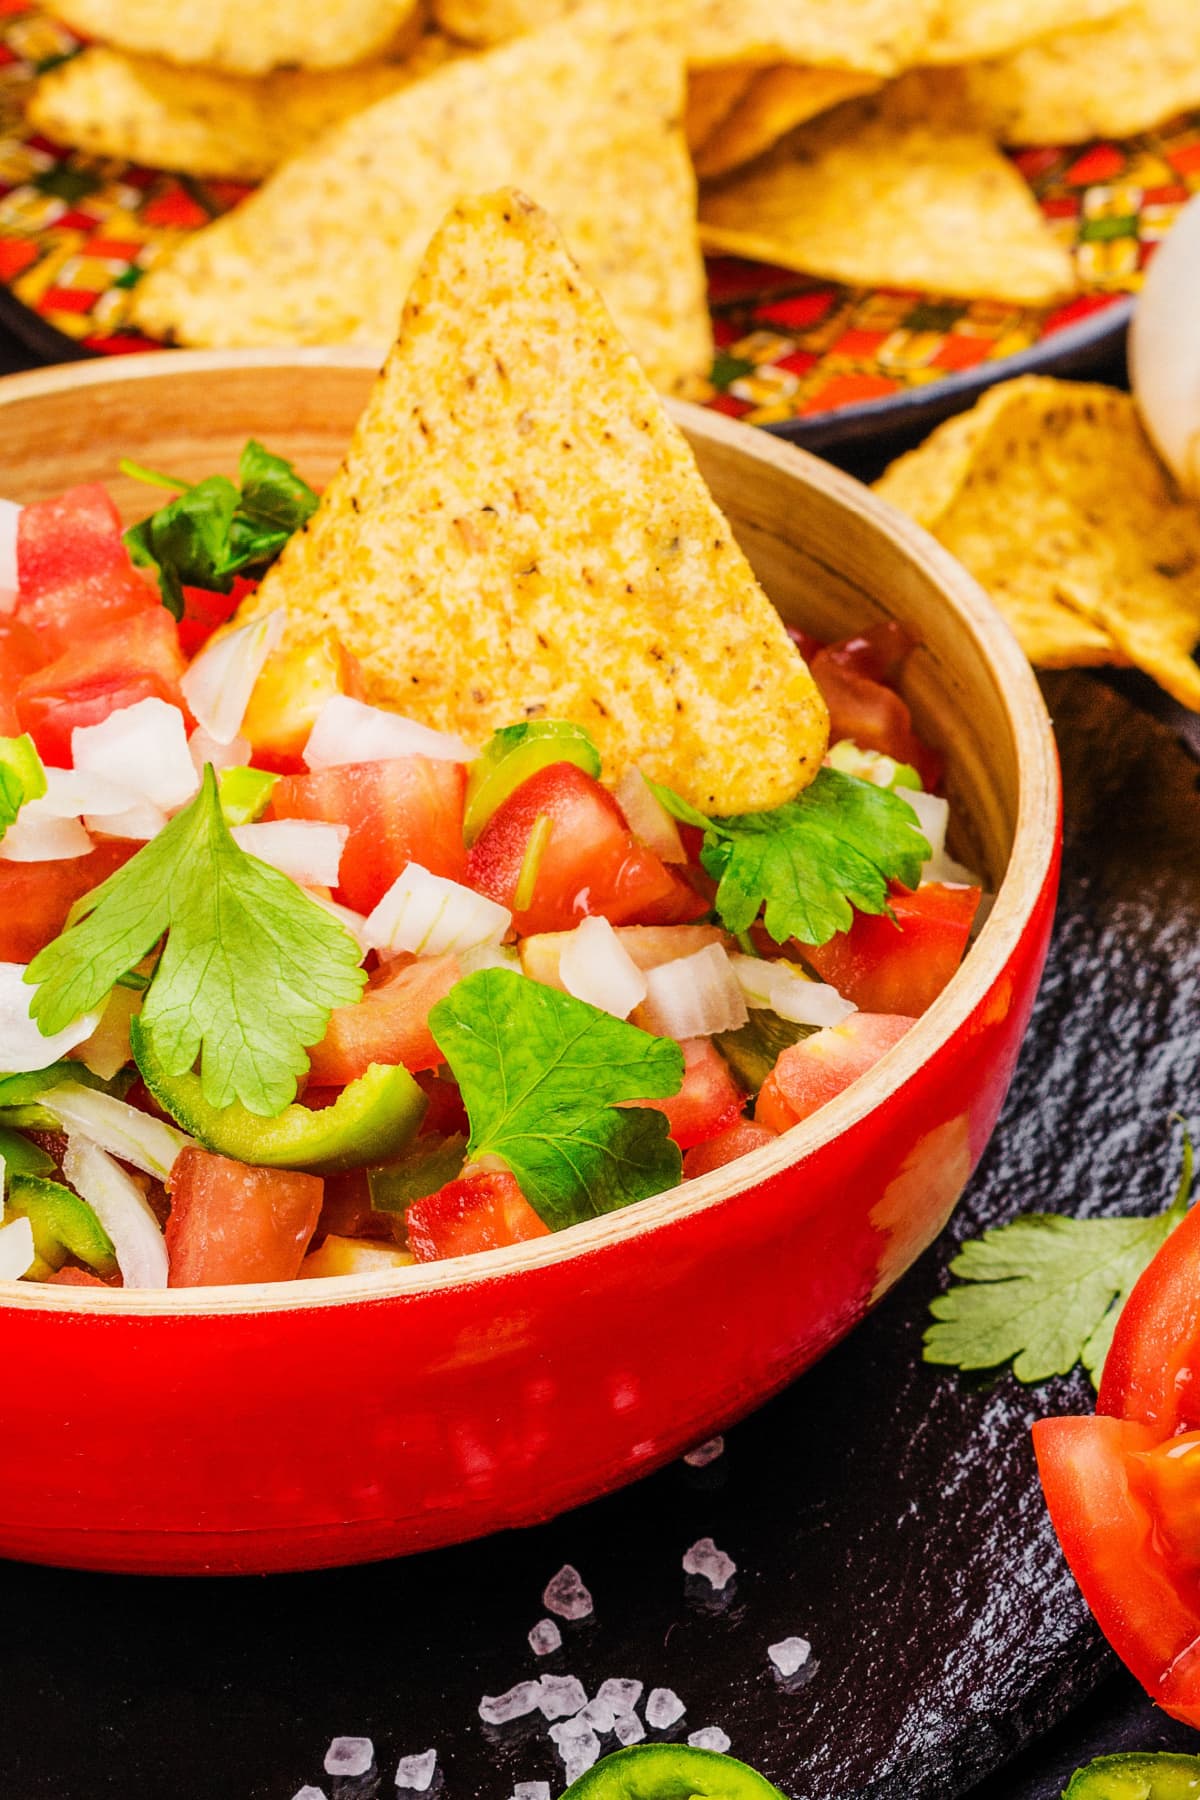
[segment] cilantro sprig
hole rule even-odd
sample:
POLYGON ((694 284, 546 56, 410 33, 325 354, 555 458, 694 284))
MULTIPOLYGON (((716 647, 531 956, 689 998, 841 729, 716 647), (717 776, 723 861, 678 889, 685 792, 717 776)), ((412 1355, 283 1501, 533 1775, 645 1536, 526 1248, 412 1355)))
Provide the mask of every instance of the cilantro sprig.
POLYGON ((430 1012, 430 1028, 460 1087, 472 1130, 466 1152, 472 1160, 495 1154, 508 1166, 530 1203, 552 1230, 604 1214, 679 1184, 682 1159, 660 1110, 642 1107, 621 1108, 623 1102, 666 1097, 679 1092, 683 1077, 683 1053, 674 1041, 653 1036, 569 996, 506 970, 483 970, 464 978, 430 1012))
POLYGON ((765 927, 776 943, 793 939, 816 947, 852 925, 853 909, 874 915, 888 912, 888 886, 893 880, 915 889, 931 851, 912 808, 896 794, 826 766, 798 797, 769 811, 708 819, 669 789, 653 783, 654 793, 677 820, 704 830, 701 864, 718 883, 715 908, 727 930, 735 934, 747 931, 762 911, 765 927))
POLYGON ((1193 1187, 1193 1145, 1185 1128, 1181 1177, 1172 1202, 1165 1212, 1151 1217, 1080 1219, 1031 1213, 965 1244, 949 1268, 959 1282, 931 1303, 934 1322, 925 1332, 925 1361, 968 1371, 997 1368, 1011 1361, 1016 1378, 1027 1385, 1068 1372, 1081 1362, 1097 1389, 1118 1319, 1137 1280, 1187 1212, 1193 1187))
POLYGON ((120 465, 122 472, 146 483, 175 491, 177 497, 124 534, 134 564, 155 571, 164 604, 176 619, 183 617, 185 584, 228 594, 237 574, 261 574, 276 559, 291 535, 305 524, 317 507, 318 497, 289 462, 250 439, 239 461, 239 486, 224 476, 213 476, 192 485, 125 460, 120 465))
POLYGON ((216 780, 209 765, 197 798, 122 868, 86 897, 71 927, 34 957, 25 978, 36 987, 30 1011, 44 1034, 51 1035, 96 1006, 165 938, 140 1014, 156 1056, 170 1076, 189 1072, 200 1057, 204 1099, 217 1108, 239 1101, 257 1116, 274 1117, 295 1099, 298 1078, 308 1067, 305 1050, 323 1037, 333 1007, 358 1000, 364 983, 360 950, 350 935, 285 876, 239 848, 223 817, 216 780))

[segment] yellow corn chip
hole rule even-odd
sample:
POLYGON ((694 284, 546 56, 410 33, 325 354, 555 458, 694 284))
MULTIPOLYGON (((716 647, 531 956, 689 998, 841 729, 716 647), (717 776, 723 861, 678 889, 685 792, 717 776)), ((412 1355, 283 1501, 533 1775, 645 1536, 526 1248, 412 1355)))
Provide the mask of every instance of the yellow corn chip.
POLYGON ((1095 137, 1126 137, 1152 128, 1181 111, 1200 104, 1200 3, 1196 0, 1141 0, 1112 20, 1087 30, 1064 32, 1003 59, 979 64, 968 73, 970 104, 980 124, 1011 145, 1080 143, 1095 137))
POLYGON ((987 136, 943 116, 958 100, 958 85, 918 74, 891 85, 878 96, 850 103, 798 130, 770 156, 707 192, 701 201, 701 238, 707 249, 765 260, 802 272, 853 284, 909 287, 951 296, 992 298, 1026 304, 1047 304, 1072 293, 1076 284, 1071 258, 1053 236, 1025 182, 987 136))
POLYGON ((764 153, 796 127, 849 99, 875 90, 879 85, 878 78, 849 71, 783 65, 753 75, 748 89, 693 153, 698 176, 704 179, 725 174, 764 153))
POLYGON ((369 699, 477 742, 501 724, 540 716, 573 718, 593 732, 611 776, 633 761, 707 810, 727 812, 772 807, 814 778, 824 751, 828 720, 816 687, 710 496, 687 447, 542 211, 518 194, 508 192, 459 203, 435 237, 411 291, 397 342, 339 471, 305 532, 293 538, 241 616, 285 608, 294 638, 331 626, 362 663, 369 699))
POLYGON ((275 68, 327 69, 351 65, 386 52, 417 13, 417 0, 265 0, 248 5, 244 0, 48 0, 47 10, 86 37, 100 39, 122 50, 245 75, 261 75, 275 68))
POLYGON ((489 46, 501 43, 550 23, 568 13, 577 0, 433 0, 433 15, 441 29, 468 43, 489 46))
POLYGON ((1031 660, 1048 667, 1116 661, 1135 663, 1184 704, 1200 710, 1200 671, 1191 655, 1200 637, 1200 509, 1180 499, 1142 430, 1133 398, 1105 387, 1027 377, 992 389, 969 415, 937 430, 925 446, 899 461, 878 483, 878 491, 924 524, 976 576, 1011 622, 1031 660))
POLYGON ((693 152, 697 152, 757 78, 757 70, 744 65, 733 65, 728 67, 699 70, 689 76, 687 93, 686 134, 689 147, 693 152))
POLYGON ((599 5, 490 53, 461 59, 349 120, 282 168, 238 209, 193 236, 151 271, 134 293, 134 317, 150 334, 192 345, 361 342, 385 347, 393 338, 405 294, 438 220, 458 196, 508 180, 529 190, 555 214, 574 253, 604 294, 619 326, 661 388, 683 388, 707 374, 711 357, 710 323, 695 217, 695 178, 681 127, 684 76, 678 29, 674 41, 661 20, 644 26, 599 5))
POLYGON ((1127 9, 1130 0, 944 0, 922 60, 932 63, 954 64, 1001 56, 1053 33, 1096 23, 1127 9))
POLYGON ((257 78, 188 68, 96 45, 48 72, 37 82, 26 113, 32 126, 53 139, 97 156, 113 157, 202 177, 255 181, 309 145, 321 132, 427 73, 455 53, 448 39, 431 33, 405 61, 326 71, 279 71, 257 78))

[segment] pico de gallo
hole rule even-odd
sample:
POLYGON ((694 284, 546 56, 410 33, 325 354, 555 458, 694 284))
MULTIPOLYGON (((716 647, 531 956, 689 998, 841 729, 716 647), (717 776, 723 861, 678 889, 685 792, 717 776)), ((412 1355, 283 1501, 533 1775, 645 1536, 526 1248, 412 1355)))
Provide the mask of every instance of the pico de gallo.
POLYGON ((73 1286, 189 1286, 363 1274, 520 1243, 665 1190, 771 1143, 871 1069, 943 990, 963 958, 980 908, 981 884, 948 856, 938 754, 916 736, 898 684, 911 644, 889 623, 835 645, 797 637, 831 711, 831 750, 814 783, 775 812, 711 820, 633 767, 608 782, 590 735, 570 720, 524 719, 473 745, 367 703, 359 670, 332 632, 285 643, 283 615, 234 619, 259 575, 312 508, 291 466, 251 445, 255 487, 198 483, 190 511, 173 503, 124 536, 109 492, 94 484, 21 508, 0 502, 0 1152, 5 1173, 0 1276, 73 1286))

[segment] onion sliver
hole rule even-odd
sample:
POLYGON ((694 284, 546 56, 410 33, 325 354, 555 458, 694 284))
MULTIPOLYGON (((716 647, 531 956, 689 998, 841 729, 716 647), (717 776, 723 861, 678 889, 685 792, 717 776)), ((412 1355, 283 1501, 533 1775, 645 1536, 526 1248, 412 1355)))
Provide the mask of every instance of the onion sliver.
POLYGON ((693 954, 661 965, 648 972, 645 1014, 649 1030, 681 1040, 738 1029, 747 1023, 748 1013, 745 999, 727 953, 720 945, 711 945, 693 954))
POLYGON ((82 1016, 51 1036, 44 1036, 31 1016, 30 1008, 36 989, 24 981, 26 965, 0 961, 0 1069, 11 1072, 36 1072, 48 1067, 88 1038, 95 1029, 100 1017, 99 1010, 82 1016))
POLYGON ((365 934, 366 919, 364 915, 329 899, 325 894, 313 891, 305 887, 306 897, 341 924, 365 954, 370 947, 365 934))
POLYGON ((182 1149, 192 1142, 182 1132, 110 1095, 70 1082, 57 1085, 41 1097, 40 1103, 55 1116, 66 1131, 82 1137, 145 1172, 165 1181, 182 1149))
POLYGON ((730 956, 729 960, 749 1006, 772 1011, 789 1022, 822 1028, 840 1024, 858 1009, 841 995, 833 987, 813 980, 789 961, 738 955, 730 956))
POLYGON ((28 863, 72 860, 87 855, 93 847, 90 836, 82 824, 75 818, 26 817, 27 808, 23 807, 17 820, 0 839, 0 860, 28 863))
POLYGON ((17 537, 21 506, 10 500, 0 498, 0 613, 10 613, 16 604, 19 583, 17 557, 17 537))
POLYGON ((253 751, 249 740, 236 735, 227 743, 220 743, 198 726, 188 741, 189 753, 198 774, 202 775, 205 766, 210 763, 218 773, 230 768, 239 768, 249 764, 253 751))
POLYGON ((254 688, 270 653, 279 645, 285 626, 284 609, 277 609, 210 642, 194 660, 179 684, 189 707, 199 726, 219 744, 229 745, 239 733, 254 688))
POLYGON ((317 718, 303 754, 307 767, 313 770, 361 762, 380 761, 419 755, 435 760, 472 762, 476 752, 455 736, 438 732, 400 715, 376 708, 343 694, 328 699, 317 718))
POLYGON ((487 943, 499 944, 512 924, 509 910, 457 882, 433 874, 417 863, 409 863, 367 918, 365 929, 366 941, 377 950, 391 954, 406 951, 419 955, 436 955, 472 949, 487 943))
POLYGON ((112 1242, 125 1288, 164 1288, 168 1286, 169 1264, 163 1233, 146 1198, 129 1174, 94 1142, 70 1135, 62 1166, 67 1180, 92 1208, 112 1242))
POLYGON ((148 801, 140 801, 121 813, 109 816, 85 816, 85 825, 98 835, 144 843, 149 841, 165 828, 167 822, 166 813, 148 801))
POLYGON ((233 827, 231 834, 240 848, 304 886, 336 887, 341 858, 349 832, 349 826, 315 821, 277 820, 233 827))
POLYGON ((35 1260, 36 1254, 31 1225, 28 1218, 21 1216, 0 1227, 0 1280, 18 1280, 27 1273, 35 1260))
POLYGON ((200 781, 189 752, 183 714, 174 706, 158 698, 148 698, 117 711, 95 726, 78 727, 71 733, 74 768, 92 772, 130 789, 134 795, 168 812, 185 804, 196 794, 200 781))
POLYGON ((686 863, 687 855, 676 822, 652 791, 640 769, 630 765, 613 793, 634 836, 667 863, 686 863))
POLYGON ((648 995, 648 980, 625 949, 610 922, 600 915, 586 919, 564 939, 559 958, 559 976, 566 991, 576 998, 624 1020, 648 995))
POLYGON ((930 844, 931 859, 937 860, 944 852, 949 821, 949 804, 943 797, 904 787, 894 789, 897 798, 908 804, 916 815, 922 834, 930 844))
POLYGON ((132 806, 138 797, 130 789, 91 772, 46 767, 46 793, 26 803, 21 815, 23 820, 78 819, 86 815, 100 817, 120 814, 132 806))

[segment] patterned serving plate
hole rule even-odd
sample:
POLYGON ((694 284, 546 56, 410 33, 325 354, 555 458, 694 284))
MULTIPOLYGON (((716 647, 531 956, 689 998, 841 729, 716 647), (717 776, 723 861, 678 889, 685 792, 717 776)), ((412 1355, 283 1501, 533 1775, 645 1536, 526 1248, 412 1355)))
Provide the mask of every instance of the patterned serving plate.
MULTIPOLYGON (((727 258, 709 262, 710 299, 718 348, 708 401, 713 408, 818 448, 910 429, 953 410, 993 381, 1032 370, 1081 372, 1103 358, 1120 338, 1149 259, 1192 192, 1200 189, 1200 111, 1126 142, 1023 151, 1014 158, 1055 230, 1076 258, 1082 290, 1069 304, 1044 310, 985 300, 964 303, 901 290, 849 288, 797 276, 783 269, 727 258)), ((156 345, 127 325, 129 294, 146 269, 179 239, 237 204, 250 190, 234 181, 201 181, 69 151, 24 129, 23 94, 37 73, 74 52, 78 40, 23 0, 0 0, 0 320, 46 360, 147 351, 156 345)))

